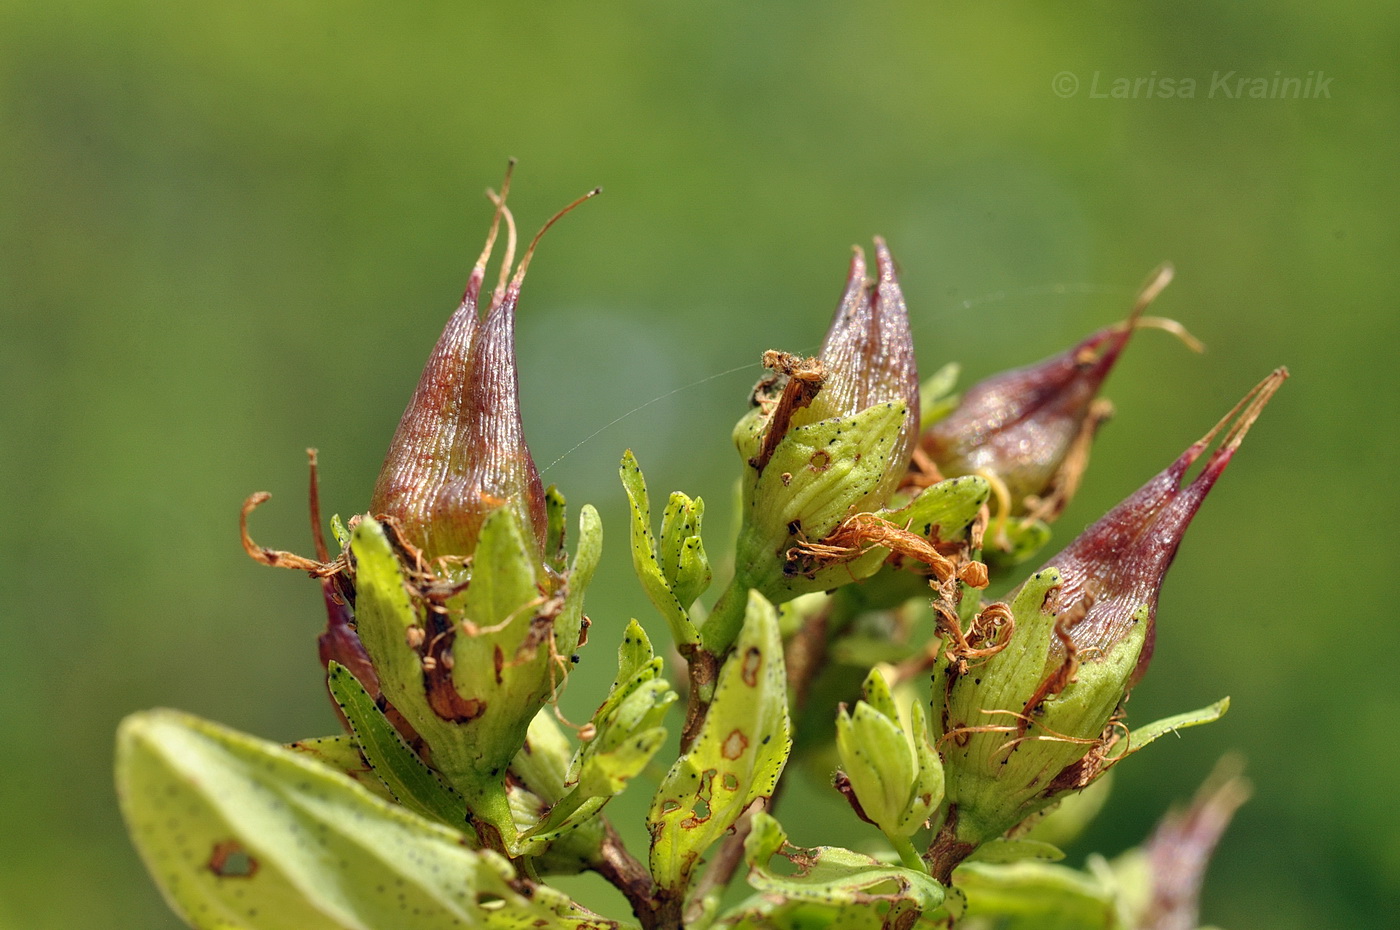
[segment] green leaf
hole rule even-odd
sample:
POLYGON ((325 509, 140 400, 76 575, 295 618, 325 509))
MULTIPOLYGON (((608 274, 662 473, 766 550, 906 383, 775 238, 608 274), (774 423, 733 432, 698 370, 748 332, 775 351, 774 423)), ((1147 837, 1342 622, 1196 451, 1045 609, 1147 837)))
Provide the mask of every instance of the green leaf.
POLYGON ((544 552, 551 568, 557 572, 563 572, 567 563, 567 551, 565 547, 566 523, 566 499, 555 485, 550 485, 545 491, 546 523, 547 531, 544 552))
POLYGON ((1121 930, 1113 891, 1096 878, 1066 867, 1037 862, 1023 861, 1007 865, 971 863, 959 867, 953 874, 954 885, 967 895, 966 920, 982 919, 1001 930, 1121 930))
POLYGON ((862 700, 875 711, 889 720, 897 727, 899 723, 899 714, 888 685, 883 675, 878 669, 872 668, 868 674, 862 686, 862 700))
POLYGON ((349 545, 350 539, 350 533, 345 526, 339 514, 333 514, 330 520, 330 526, 333 537, 341 547, 343 549, 349 545))
POLYGON ((1204 708, 1179 714, 1165 718, 1132 730, 1127 741, 1128 748, 1124 753, 1124 757, 1138 751, 1168 733, 1174 733, 1179 730, 1214 722, 1222 718, 1229 708, 1231 699, 1226 697, 1204 708))
POLYGON ((992 565, 999 568, 1009 568, 1028 560, 1048 544, 1053 534, 1051 527, 1042 520, 1027 521, 1023 518, 1009 517, 1005 520, 1003 536, 1009 547, 1004 549, 993 543, 999 528, 998 521, 994 519, 988 531, 988 541, 983 552, 985 558, 992 565))
POLYGON ((983 844, 967 858, 966 862, 1009 863, 1029 859, 1047 862, 1056 862, 1062 860, 1065 854, 1057 847, 1049 843, 1027 839, 996 838, 983 844))
POLYGON ((893 441, 905 419, 906 409, 904 403, 892 402, 875 405, 849 417, 831 418, 791 428, 778 445, 750 493, 745 495, 746 520, 763 529, 767 537, 786 539, 788 526, 797 522, 810 540, 819 540, 832 531, 853 506, 882 483, 892 454, 893 441))
POLYGON ((523 848, 528 851, 592 818, 608 800, 620 793, 631 779, 642 772, 664 742, 668 731, 660 725, 670 704, 678 698, 667 682, 659 676, 664 661, 653 655, 651 644, 641 626, 633 619, 626 630, 619 651, 619 673, 609 693, 592 719, 593 736, 581 745, 570 764, 566 785, 568 789, 539 824, 522 838, 532 844, 523 848))
MULTIPOLYGON (((651 529, 649 499, 644 476, 631 449, 624 453, 620 468, 620 475, 629 500, 632 518, 630 536, 634 569, 648 597, 667 622, 674 640, 678 646, 690 645, 699 642, 699 635, 663 571, 655 539, 651 529)), ((689 557, 693 566, 703 557, 703 550, 689 557)))
POLYGON ((1046 842, 1058 847, 1067 845, 1077 838, 1104 807, 1112 790, 1114 775, 1110 768, 1085 789, 1070 793, 1044 812, 1040 819, 1033 821, 1026 832, 1020 834, 1023 838, 1046 842))
POLYGON ((789 927, 808 926, 854 927, 911 926, 922 916, 932 916, 944 900, 944 888, 924 872, 883 863, 878 860, 839 847, 788 848, 786 834, 771 816, 760 812, 754 816, 752 829, 745 845, 749 884, 765 896, 766 903, 742 905, 740 911, 723 919, 744 926, 741 916, 753 921, 761 915, 762 921, 748 925, 789 927), (795 873, 780 875, 768 867, 769 860, 777 853, 787 857, 796 868, 795 873))
POLYGON ((545 885, 521 893, 514 868, 501 856, 468 848, 466 837, 387 802, 304 754, 173 711, 150 711, 127 718, 118 732, 117 781, 120 804, 136 845, 172 907, 197 930, 441 930, 474 927, 502 930, 612 926, 545 885))
POLYGON ((908 504, 897 509, 880 511, 880 516, 900 526, 906 526, 912 531, 924 537, 932 537, 936 532, 938 540, 951 541, 965 537, 991 492, 989 484, 981 476, 964 476, 943 480, 924 489, 908 504))
POLYGON ((885 679, 878 669, 871 669, 862 688, 863 697, 849 713, 843 703, 837 716, 836 743, 842 768, 866 818, 879 827, 911 865, 917 858, 908 840, 926 821, 943 796, 944 775, 940 759, 928 742, 926 722, 921 703, 915 701, 908 719, 901 719, 885 679))
POLYGON ((564 786, 573 751, 573 747, 554 719, 552 708, 546 707, 538 713, 529 726, 525 745, 512 761, 510 769, 515 778, 534 794, 550 803, 556 802, 565 792, 564 786))
POLYGON ((579 539, 573 562, 566 580, 563 605, 554 621, 555 650, 562 656, 572 655, 579 646, 582 635, 584 615, 584 597, 601 559, 603 540, 601 519, 595 507, 585 504, 579 511, 579 539))
POLYGON ((355 527, 351 539, 351 548, 355 561, 356 602, 355 613, 357 632, 378 674, 383 694, 413 725, 429 744, 435 746, 450 736, 450 725, 433 713, 424 694, 423 673, 420 657, 406 643, 411 631, 422 629, 420 618, 406 588, 398 560, 380 524, 367 516, 355 527))
POLYGON ((394 798, 362 754, 358 741, 350 734, 338 734, 333 736, 300 740, 287 744, 287 748, 302 754, 333 770, 349 777, 384 800, 394 802, 394 798))
MULTIPOLYGON (((751 588, 778 605, 803 594, 831 590, 868 577, 878 571, 888 551, 877 547, 845 561, 810 568, 788 563, 787 553, 801 541, 820 542, 845 518, 865 505, 873 510, 885 502, 869 500, 886 479, 895 439, 904 421, 907 407, 899 401, 877 404, 849 417, 834 417, 790 428, 760 474, 748 465, 742 487, 742 525, 736 545, 735 575, 701 630, 704 648, 718 655, 726 654, 739 630, 751 588)), ((742 419, 734 434, 743 449, 743 435, 753 425, 751 416, 742 419)))
POLYGON ((462 797, 454 791, 416 754, 386 717, 363 686, 349 670, 335 662, 329 664, 328 685, 332 696, 350 724, 365 758, 394 799, 419 815, 461 829, 466 822, 466 806, 462 797))
POLYGON ((662 572, 680 606, 686 611, 710 585, 712 574, 701 536, 704 502, 699 498, 692 499, 681 492, 673 492, 663 513, 659 557, 662 572))
POLYGON ((730 829, 744 809, 758 798, 771 796, 791 747, 785 671, 775 608, 757 592, 750 592, 745 622, 735 648, 721 668, 716 689, 704 722, 691 749, 673 765, 655 795, 648 820, 652 838, 650 861, 654 878, 662 888, 683 890, 704 851, 730 829))

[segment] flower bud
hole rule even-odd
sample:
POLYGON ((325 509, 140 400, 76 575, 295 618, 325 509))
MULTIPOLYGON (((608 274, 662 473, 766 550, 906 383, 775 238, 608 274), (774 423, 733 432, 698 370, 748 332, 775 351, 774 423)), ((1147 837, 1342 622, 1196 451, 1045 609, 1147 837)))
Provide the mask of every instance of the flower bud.
POLYGON ((504 217, 510 245, 485 319, 477 319, 476 304, 497 226, 470 277, 464 298, 436 347, 395 436, 376 487, 370 515, 360 519, 351 538, 357 635, 374 666, 383 697, 427 744, 434 767, 466 801, 472 824, 486 846, 514 855, 516 838, 505 789, 506 768, 525 742, 530 722, 558 688, 583 637, 582 596, 596 565, 602 539, 595 510, 583 508, 577 556, 567 571, 559 552, 544 558, 547 542, 562 538, 562 496, 548 502, 521 432, 513 341, 514 313, 520 289, 538 234, 508 282, 515 236, 513 220, 501 197, 497 199, 497 223, 504 217))
POLYGON ((1110 750, 1122 740, 1121 703, 1145 671, 1152 652, 1156 606, 1162 581, 1189 523, 1264 406, 1288 374, 1280 368, 1254 388, 1219 424, 1168 467, 1084 532, 1001 603, 985 610, 1010 618, 1012 633, 999 648, 978 653, 985 660, 973 666, 952 644, 935 683, 935 727, 942 730, 949 810, 928 856, 943 874, 980 844, 998 836, 1068 792, 1086 787, 1130 749, 1111 757, 1110 750), (1224 429, 1220 446, 1193 479, 1183 485, 1186 473, 1224 429))
POLYGON ((894 261, 883 239, 875 238, 877 278, 874 282, 865 281, 865 259, 860 249, 854 250, 845 293, 829 327, 819 355, 827 375, 821 389, 807 408, 794 414, 792 425, 799 426, 829 418, 851 415, 885 401, 903 402, 907 410, 892 444, 889 468, 878 485, 850 506, 853 511, 868 510, 882 505, 900 481, 900 466, 907 462, 916 443, 919 382, 905 301, 895 273, 894 261))
POLYGON ((995 482, 1004 514, 1053 521, 1074 495, 1087 462, 1094 433, 1112 412, 1112 405, 1096 396, 1138 326, 1157 325, 1174 330, 1191 344, 1195 342, 1171 321, 1141 319, 1141 313, 1173 277, 1170 265, 1160 268, 1139 296, 1129 318, 1122 323, 1099 330, 1067 350, 1035 364, 995 375, 971 387, 951 413, 931 425, 920 437, 919 446, 943 476, 981 474, 995 482))
POLYGON ((864 700, 858 701, 852 713, 842 704, 838 713, 836 743, 843 772, 860 813, 895 842, 905 840, 922 827, 943 797, 943 770, 938 757, 928 742, 925 716, 921 704, 914 703, 910 722, 901 721, 886 681, 878 670, 872 670, 863 687, 864 700))
MULTIPOLYGON (((765 365, 775 372, 755 390, 756 409, 738 423, 733 437, 747 464, 743 484, 743 524, 737 545, 739 572, 702 632, 707 649, 723 652, 736 635, 749 588, 758 590, 775 603, 861 577, 849 571, 839 581, 794 567, 788 554, 796 544, 820 542, 850 516, 878 510, 905 476, 917 436, 918 380, 905 303, 886 244, 876 239, 877 279, 868 282, 863 252, 855 250, 846 289, 817 358, 805 359, 779 352, 765 353, 765 365)), ((879 568, 874 558, 863 573, 867 575, 879 568)))
POLYGON ((1156 606, 1161 584, 1189 524, 1267 402, 1289 375, 1282 367, 1258 384, 1247 397, 1205 436, 1186 450, 1175 462, 1087 529, 1043 568, 1059 571, 1060 583, 1049 606, 1067 630, 1068 638, 1052 642, 1048 667, 1062 663, 1071 649, 1081 656, 1107 655, 1141 618, 1147 626, 1142 653, 1127 686, 1134 686, 1146 671, 1154 647, 1156 606), (1182 486, 1187 471, 1234 418, 1220 446, 1193 480, 1182 486))
POLYGON ((764 364, 775 372, 755 389, 756 410, 736 427, 735 439, 743 452, 750 453, 750 466, 761 475, 790 431, 829 419, 849 417, 882 403, 900 403, 904 411, 891 438, 890 448, 881 452, 890 465, 855 497, 845 502, 847 511, 872 510, 882 505, 901 479, 916 442, 918 401, 918 378, 905 303, 889 250, 882 239, 876 238, 877 280, 867 281, 864 252, 855 248, 845 291, 832 320, 817 358, 803 359, 776 351, 765 353, 764 364))

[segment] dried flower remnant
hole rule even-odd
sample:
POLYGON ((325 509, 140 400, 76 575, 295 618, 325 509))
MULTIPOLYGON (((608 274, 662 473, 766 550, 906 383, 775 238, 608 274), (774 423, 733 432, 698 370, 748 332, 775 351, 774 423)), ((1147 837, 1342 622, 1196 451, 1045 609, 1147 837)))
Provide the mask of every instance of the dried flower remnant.
POLYGON ((795 425, 835 416, 849 415, 885 400, 904 401, 909 411, 893 442, 890 469, 882 483, 870 492, 870 499, 852 504, 853 510, 867 509, 865 504, 882 504, 900 479, 896 466, 907 461, 917 440, 918 377, 905 300, 896 275, 894 261, 883 238, 875 238, 877 278, 872 282, 866 282, 864 256, 858 249, 854 251, 846 291, 826 335, 819 356, 828 373, 824 386, 804 415, 797 416, 795 425))
MULTIPOLYGON (((775 447, 789 429, 836 417, 850 416, 882 402, 902 402, 907 412, 891 445, 889 470, 865 497, 849 504, 851 513, 880 507, 901 478, 898 463, 907 463, 917 440, 918 378, 907 311, 891 254, 883 238, 875 238, 876 279, 866 279, 867 266, 863 250, 854 248, 846 288, 816 358, 802 359, 780 352, 765 352, 764 365, 775 371, 774 386, 783 389, 764 433, 765 448, 775 447)), ((761 472, 767 460, 766 456, 754 466, 761 472)))
POLYGON ((935 682, 935 724, 942 727, 949 809, 929 854, 936 875, 946 874, 979 844, 1005 832, 1067 792, 1087 786, 1134 747, 1124 746, 1121 704, 1146 669, 1152 653, 1159 590, 1187 527, 1264 407, 1288 375, 1281 367, 1255 386, 1231 412, 1172 464, 1094 524, 1006 598, 1016 622, 1009 644, 974 667, 948 661, 935 682), (1185 482, 1186 473, 1219 437, 1220 444, 1195 477, 1185 482))
MULTIPOLYGON (((1099 330, 1066 351, 1034 364, 995 375, 969 388, 955 410, 923 431, 916 463, 923 471, 945 476, 976 474, 989 478, 999 498, 1000 515, 1052 522, 1075 495, 1087 464, 1094 434, 1112 413, 1112 404, 1097 395, 1136 329, 1147 326, 1169 329, 1199 351, 1199 344, 1175 322, 1141 315, 1173 278, 1172 266, 1163 264, 1143 287, 1127 320, 1099 330)), ((915 484, 929 481, 929 474, 914 474, 915 484)))

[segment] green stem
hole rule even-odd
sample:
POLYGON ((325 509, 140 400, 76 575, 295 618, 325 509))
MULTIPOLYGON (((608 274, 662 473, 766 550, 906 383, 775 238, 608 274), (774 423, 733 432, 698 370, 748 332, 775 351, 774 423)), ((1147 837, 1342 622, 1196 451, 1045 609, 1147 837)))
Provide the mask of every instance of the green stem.
POLYGON ((729 649, 737 638, 742 626, 747 607, 748 593, 751 586, 747 573, 739 571, 722 594, 700 630, 702 648, 721 658, 729 649))
POLYGON ((488 782, 460 786, 467 802, 470 821, 483 847, 493 850, 509 858, 514 858, 514 850, 518 844, 518 834, 510 808, 506 789, 502 783, 488 782))
POLYGON ((917 851, 909 837, 895 837, 887 834, 887 838, 898 853, 902 864, 907 868, 918 871, 924 874, 928 874, 928 866, 917 851))

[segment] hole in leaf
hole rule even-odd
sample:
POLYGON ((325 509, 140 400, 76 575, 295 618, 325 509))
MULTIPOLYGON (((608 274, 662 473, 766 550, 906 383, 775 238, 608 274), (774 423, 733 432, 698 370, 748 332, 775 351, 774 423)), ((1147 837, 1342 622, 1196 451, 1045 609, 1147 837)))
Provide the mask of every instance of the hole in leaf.
POLYGON ((258 861, 247 853, 242 844, 235 840, 227 840, 214 845, 207 867, 212 873, 221 878, 250 878, 256 874, 259 866, 258 861))

